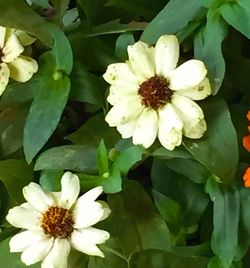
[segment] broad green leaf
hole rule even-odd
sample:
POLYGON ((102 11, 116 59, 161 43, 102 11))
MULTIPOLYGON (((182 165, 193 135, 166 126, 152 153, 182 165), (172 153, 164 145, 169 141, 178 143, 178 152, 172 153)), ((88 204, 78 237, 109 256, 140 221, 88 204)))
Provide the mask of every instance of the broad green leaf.
POLYGON ((106 89, 106 87, 103 81, 97 76, 85 70, 84 66, 79 62, 75 61, 74 66, 71 76, 72 85, 71 87, 70 98, 77 101, 86 102, 95 105, 99 107, 103 107, 105 103, 105 96, 104 96, 106 89))
MULTIPOLYGON (((169 169, 165 161, 160 159, 154 159, 152 168, 151 173, 151 178, 153 186, 153 189, 159 192, 172 199, 181 205, 183 213, 182 214, 182 220, 185 226, 188 227, 195 225, 199 221, 205 210, 207 206, 208 202, 208 196, 204 192, 203 186, 192 182, 183 175, 175 172, 169 169)), ((189 168, 192 169, 191 165, 189 168)))
POLYGON ((208 259, 203 257, 183 257, 176 254, 171 253, 163 251, 164 250, 154 249, 147 249, 149 250, 145 250, 137 252, 133 254, 130 260, 129 267, 132 268, 150 267, 151 268, 185 268, 189 267, 196 268, 205 268, 207 267, 208 259))
POLYGON ((44 170, 43 172, 42 170, 41 176, 39 180, 39 182, 43 189, 47 191, 51 191, 56 192, 61 191, 61 179, 64 173, 63 171, 55 170, 44 170))
POLYGON ((199 0, 202 4, 202 6, 203 4, 205 8, 206 7, 210 9, 215 9, 219 7, 219 6, 225 2, 225 0, 199 0))
POLYGON ((200 60, 204 61, 205 64, 208 70, 208 77, 209 77, 213 92, 211 93, 215 94, 217 93, 223 81, 224 76, 225 72, 225 64, 221 48, 222 42, 227 35, 228 29, 227 25, 223 19, 220 15, 217 10, 210 10, 207 14, 207 22, 205 27, 195 36, 194 43, 195 57, 200 60))
MULTIPOLYGON (((9 248, 9 240, 11 239, 6 239, 0 243, 0 257, 1 265, 2 267, 15 268, 26 268, 27 266, 23 263, 21 261, 20 253, 10 253, 9 248)), ((39 264, 35 264, 28 267, 32 268, 38 268, 42 265, 40 263, 39 264)))
POLYGON ((184 139, 183 143, 187 150, 192 154, 195 159, 208 169, 210 173, 214 175, 225 184, 232 182, 234 178, 238 164, 238 148, 236 132, 232 123, 226 103, 222 99, 214 98, 204 102, 201 106, 205 115, 205 119, 207 123, 207 130, 202 138, 196 141, 192 140, 184 139))
POLYGON ((170 151, 162 147, 158 149, 153 152, 153 156, 158 158, 169 159, 179 158, 184 159, 191 159, 193 158, 191 154, 182 146, 178 147, 174 149, 176 150, 170 151))
POLYGON ((42 153, 37 160, 34 169, 37 170, 69 170, 81 172, 92 172, 96 170, 96 150, 91 147, 86 146, 74 145, 64 145, 66 146, 54 147, 42 153))
POLYGON ((210 198, 213 203, 213 221, 214 227, 212 235, 211 246, 215 254, 218 256, 225 267, 229 267, 231 264, 235 256, 238 243, 238 229, 240 213, 240 195, 238 190, 234 188, 229 186, 225 186, 216 182, 214 178, 211 176, 208 181, 206 185, 206 190, 210 197, 210 198))
POLYGON ((137 182, 133 181, 127 181, 125 184, 122 192, 108 196, 108 204, 110 205, 112 212, 109 218, 108 225, 107 225, 110 229, 111 236, 116 237, 119 245, 125 257, 129 257, 131 253, 140 250, 150 248, 164 249, 165 250, 170 247, 170 236, 169 231, 164 221, 156 211, 151 199, 137 182))
POLYGON ((135 43, 135 40, 132 33, 130 32, 126 32, 128 33, 124 33, 119 36, 116 41, 115 50, 116 57, 120 60, 118 61, 124 61, 128 59, 127 47, 135 43))
POLYGON ((166 34, 173 34, 182 29, 194 18, 201 12, 201 3, 199 3, 199 0, 190 0, 186 1, 180 0, 170 0, 164 8, 149 24, 144 31, 141 37, 141 40, 147 43, 151 44, 155 43, 160 36, 166 34))
POLYGON ((44 8, 50 8, 49 1, 50 0, 31 0, 32 3, 40 6, 44 8))
POLYGON ((6 160, 0 161, 0 171, 1 169, 0 180, 2 181, 6 188, 8 192, 10 200, 11 205, 16 205, 21 203, 24 199, 22 195, 22 191, 23 187, 27 185, 33 178, 33 176, 32 167, 28 166, 27 163, 23 160, 19 160, 10 159, 6 160))
POLYGON ((13 153, 19 149, 23 146, 23 131, 26 117, 27 117, 29 106, 22 104, 23 105, 19 105, 11 106, 3 110, 0 114, 0 153, 1 157, 4 157, 9 155, 13 153))
POLYGON ((55 80, 51 77, 43 77, 44 86, 40 88, 38 93, 35 97, 32 103, 29 114, 27 118, 24 130, 24 150, 27 162, 30 163, 34 157, 46 143, 56 128, 58 124, 65 106, 68 99, 69 92, 70 88, 70 80, 65 76, 59 80, 55 80))
POLYGON ((247 37, 250 38, 250 15, 249 17, 250 12, 250 8, 249 1, 247 0, 238 0, 236 1, 229 1, 220 7, 219 10, 224 19, 233 27, 239 31, 247 37))
POLYGON ((216 256, 215 256, 211 258, 209 262, 207 267, 210 268, 226 268, 224 267, 233 268, 243 268, 242 263, 240 262, 235 263, 237 262, 232 263, 230 266, 224 266, 223 262, 216 256))
POLYGON ((120 138, 120 136, 117 131, 113 128, 110 128, 106 122, 105 123, 104 117, 102 114, 98 114, 92 117, 85 123, 75 132, 69 135, 67 138, 75 144, 92 146, 93 147, 97 148, 101 140, 103 139, 107 147, 110 148, 114 147, 117 142, 120 138))

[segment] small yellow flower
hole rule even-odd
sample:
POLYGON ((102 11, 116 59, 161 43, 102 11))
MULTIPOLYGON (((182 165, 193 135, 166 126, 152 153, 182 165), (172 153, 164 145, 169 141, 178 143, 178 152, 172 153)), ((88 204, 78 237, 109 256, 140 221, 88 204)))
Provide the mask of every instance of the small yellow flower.
POLYGON ((197 139, 201 137, 206 129, 206 124, 202 110, 194 101, 203 99, 212 93, 209 81, 206 77, 207 71, 203 62, 193 59, 186 62, 177 67, 177 63, 179 58, 179 44, 177 38, 173 35, 166 35, 160 37, 154 48, 140 41, 128 47, 128 52, 129 60, 125 63, 116 63, 109 65, 103 77, 111 85, 109 95, 107 99, 109 103, 113 106, 107 115, 105 119, 111 127, 117 127, 123 138, 132 138, 134 144, 139 144, 147 148, 151 146, 157 137, 162 145, 168 150, 172 150, 181 144, 183 135, 189 138, 197 139))
POLYGON ((22 31, 10 29, 0 26, 0 95, 2 94, 6 87, 9 81, 10 76, 14 80, 20 82, 25 82, 29 80, 38 69, 38 65, 35 60, 27 56, 21 55, 24 50, 24 46, 31 44, 35 39, 30 37, 22 31))

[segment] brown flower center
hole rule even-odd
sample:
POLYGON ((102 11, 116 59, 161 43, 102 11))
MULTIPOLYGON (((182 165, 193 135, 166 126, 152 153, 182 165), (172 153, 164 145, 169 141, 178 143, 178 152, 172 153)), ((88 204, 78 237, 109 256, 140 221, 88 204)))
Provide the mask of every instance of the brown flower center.
POLYGON ((43 229, 45 234, 51 236, 55 237, 66 238, 70 236, 70 235, 73 231, 73 223, 74 225, 73 217, 72 213, 69 210, 55 206, 51 206, 46 212, 42 214, 41 223, 41 225, 43 229))
POLYGON ((155 75, 147 80, 141 84, 139 88, 138 93, 141 97, 142 101, 142 104, 147 107, 151 107, 151 108, 156 110, 167 102, 170 101, 172 94, 173 94, 171 89, 169 89, 168 85, 168 81, 163 76, 159 76, 155 75))
POLYGON ((4 57, 3 49, 0 48, 0 63, 4 62, 2 60, 3 55, 4 57))

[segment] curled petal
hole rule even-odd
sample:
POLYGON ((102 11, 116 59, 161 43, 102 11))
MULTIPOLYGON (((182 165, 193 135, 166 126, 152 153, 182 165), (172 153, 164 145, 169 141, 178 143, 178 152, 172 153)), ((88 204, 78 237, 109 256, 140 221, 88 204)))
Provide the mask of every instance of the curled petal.
POLYGON ((0 66, 0 94, 1 96, 4 91, 9 81, 10 71, 6 63, 1 63, 0 66))
POLYGON ((2 61, 8 63, 12 62, 15 59, 24 51, 24 49, 17 37, 16 35, 12 34, 8 39, 3 48, 2 53, 3 51, 2 61))
POLYGON ((4 46, 5 37, 6 33, 6 28, 1 26, 0 27, 0 48, 1 50, 4 46))
POLYGON ((170 73, 168 77, 169 81, 169 85, 170 89, 175 90, 179 90, 191 88, 197 86, 202 82, 205 77, 207 73, 206 67, 205 66, 203 62, 198 60, 189 60, 181 65, 176 69, 170 73))
POLYGON ((171 71, 175 69, 179 58, 179 44, 177 39, 176 36, 172 35, 164 35, 159 38, 156 44, 155 49, 155 55, 156 71, 157 75, 162 75, 166 77, 168 76, 171 71))

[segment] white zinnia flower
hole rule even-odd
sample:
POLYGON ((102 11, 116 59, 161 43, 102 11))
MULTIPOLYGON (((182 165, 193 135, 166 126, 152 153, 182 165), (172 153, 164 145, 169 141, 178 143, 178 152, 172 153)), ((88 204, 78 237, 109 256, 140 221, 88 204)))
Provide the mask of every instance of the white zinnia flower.
POLYGON ((157 136, 162 145, 168 150, 172 150, 182 142, 182 135, 195 139, 200 138, 206 130, 206 124, 202 109, 193 101, 205 99, 211 93, 211 89, 209 81, 206 77, 207 71, 202 61, 192 59, 188 61, 176 68, 179 57, 179 44, 177 38, 173 35, 164 35, 159 38, 154 48, 140 41, 128 47, 128 52, 129 60, 125 63, 116 63, 109 65, 106 72, 103 76, 106 81, 111 85, 109 95, 107 99, 109 103, 113 106, 107 115, 105 119, 111 127, 117 127, 123 138, 128 138, 132 137, 134 144, 139 144, 147 148, 151 146, 157 136))
POLYGON ((79 178, 70 172, 66 172, 61 179, 61 192, 46 192, 37 184, 32 182, 23 189, 23 194, 27 202, 19 206, 10 209, 6 219, 10 223, 16 227, 26 229, 26 230, 14 236, 10 241, 10 252, 22 252, 21 259, 26 265, 30 265, 42 261, 41 268, 67 268, 67 261, 71 246, 77 250, 90 255, 94 255, 104 257, 104 255, 96 245, 103 243, 110 237, 109 233, 103 230, 97 229, 91 226, 102 220, 106 219, 110 213, 108 205, 103 201, 94 201, 103 191, 103 187, 96 187, 86 193, 77 199, 80 189, 79 178))
POLYGON ((2 94, 6 87, 9 81, 9 77, 16 81, 21 82, 25 82, 29 80, 38 69, 38 65, 35 60, 27 56, 21 55, 23 53, 24 49, 23 45, 28 45, 27 40, 35 40, 30 37, 28 39, 28 35, 21 31, 10 29, 0 26, 0 95, 2 94), (23 39, 26 43, 21 43, 23 39))

